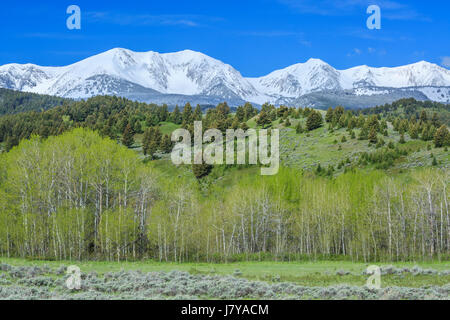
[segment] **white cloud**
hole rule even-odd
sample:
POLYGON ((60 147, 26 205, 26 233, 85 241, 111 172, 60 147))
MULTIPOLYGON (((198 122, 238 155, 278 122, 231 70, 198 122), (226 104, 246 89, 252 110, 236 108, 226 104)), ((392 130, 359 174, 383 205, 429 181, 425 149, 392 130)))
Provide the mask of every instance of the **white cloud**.
POLYGON ((188 27, 197 27, 201 25, 200 20, 205 20, 204 17, 197 15, 160 15, 138 14, 121 13, 103 12, 87 12, 87 18, 92 21, 97 22, 108 23, 126 26, 131 25, 139 26, 156 25, 176 26, 176 25, 188 27))

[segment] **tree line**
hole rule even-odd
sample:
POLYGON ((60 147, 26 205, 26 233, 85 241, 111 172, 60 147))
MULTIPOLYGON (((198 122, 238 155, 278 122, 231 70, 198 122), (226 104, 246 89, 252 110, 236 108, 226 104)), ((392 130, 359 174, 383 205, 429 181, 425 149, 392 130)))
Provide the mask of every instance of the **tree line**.
POLYGON ((216 182, 205 194, 189 170, 169 176, 150 163, 143 163, 136 153, 110 139, 88 129, 79 128, 47 139, 34 136, 0 157, 0 254, 7 256, 55 259, 102 259, 115 260, 149 258, 161 261, 227 261, 266 258, 281 260, 305 258, 330 258, 341 256, 354 260, 377 261, 448 259, 450 239, 449 193, 448 189, 449 171, 431 168, 411 171, 406 174, 393 176, 376 170, 370 172, 354 170, 330 179, 283 167, 277 176, 266 177, 238 172, 239 177, 232 184, 216 182))

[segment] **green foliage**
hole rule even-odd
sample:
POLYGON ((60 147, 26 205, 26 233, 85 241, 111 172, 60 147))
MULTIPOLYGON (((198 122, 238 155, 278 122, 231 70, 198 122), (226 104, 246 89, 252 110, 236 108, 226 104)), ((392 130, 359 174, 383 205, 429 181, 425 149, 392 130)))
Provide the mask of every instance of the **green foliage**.
POLYGON ((304 131, 304 129, 300 121, 299 121, 296 126, 296 133, 299 134, 303 133, 304 131))
POLYGON ((448 129, 445 125, 442 125, 436 132, 434 136, 434 143, 436 147, 436 148, 447 147, 445 146, 450 146, 450 133, 448 129))
POLYGON ((396 117, 410 120, 414 119, 418 120, 422 123, 431 122, 435 127, 439 127, 442 124, 450 125, 450 105, 431 101, 418 101, 413 98, 408 98, 406 99, 401 99, 390 104, 385 104, 384 106, 380 106, 359 110, 362 114, 369 115, 380 115, 384 117, 396 117), (432 118, 428 115, 433 113, 432 118))
POLYGON ((122 138, 122 144, 126 146, 127 147, 131 147, 134 143, 134 131, 131 126, 132 125, 128 124, 125 129, 122 138))
POLYGON ((314 130, 321 127, 323 122, 323 120, 322 116, 319 112, 315 111, 311 111, 307 119, 306 126, 307 130, 310 131, 314 130))
POLYGON ((103 139, 96 133, 83 129, 76 129, 57 137, 50 137, 44 141, 36 137, 22 143, 2 158, 1 175, 6 180, 0 179, 0 250, 14 250, 15 254, 24 256, 47 257, 52 256, 56 259, 79 259, 111 254, 131 255, 133 251, 142 253, 145 249, 145 228, 146 206, 153 195, 154 186, 148 170, 137 158, 135 153, 109 139, 103 139))
POLYGON ((258 125, 263 127, 264 128, 271 124, 272 122, 268 115, 265 111, 261 111, 256 121, 258 125))
POLYGON ((373 144, 377 144, 378 140, 377 136, 377 132, 376 127, 371 126, 370 132, 368 136, 368 138, 369 142, 373 144))
MULTIPOLYGON (((142 142, 142 146, 144 154, 145 155, 149 155, 153 159, 154 155, 158 150, 163 149, 162 138, 163 140, 162 135, 160 131, 157 127, 150 127, 145 131, 144 136, 142 142)), ((167 140, 168 136, 166 134, 165 137, 166 141, 164 141, 164 151, 170 148, 170 144, 167 145, 168 141, 167 140)))
POLYGON ((194 174, 197 179, 200 179, 208 175, 211 171, 212 170, 212 166, 205 163, 201 164, 192 164, 192 169, 194 174))
POLYGON ((69 104, 73 102, 68 99, 50 96, 46 95, 42 95, 31 93, 20 92, 7 89, 0 88, 0 116, 7 114, 11 114, 29 111, 38 111, 47 110, 51 108, 65 104, 69 104))

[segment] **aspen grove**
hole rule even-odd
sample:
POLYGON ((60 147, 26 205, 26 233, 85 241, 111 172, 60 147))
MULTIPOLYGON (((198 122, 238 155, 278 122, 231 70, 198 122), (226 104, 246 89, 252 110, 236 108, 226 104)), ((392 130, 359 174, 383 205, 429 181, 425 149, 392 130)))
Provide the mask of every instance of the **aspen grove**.
POLYGON ((0 254, 4 256, 64 260, 68 259, 81 260, 89 259, 128 260, 147 258, 163 261, 228 261, 270 258, 280 260, 345 256, 349 259, 363 261, 448 259, 450 245, 449 182, 449 170, 434 168, 415 169, 405 174, 390 175, 382 171, 375 170, 368 172, 355 169, 333 178, 317 176, 310 173, 282 167, 276 176, 244 175, 228 187, 212 186, 205 194, 194 177, 184 173, 170 175, 141 159, 137 153, 88 129, 78 128, 44 140, 36 136, 23 141, 9 152, 0 154, 0 254))

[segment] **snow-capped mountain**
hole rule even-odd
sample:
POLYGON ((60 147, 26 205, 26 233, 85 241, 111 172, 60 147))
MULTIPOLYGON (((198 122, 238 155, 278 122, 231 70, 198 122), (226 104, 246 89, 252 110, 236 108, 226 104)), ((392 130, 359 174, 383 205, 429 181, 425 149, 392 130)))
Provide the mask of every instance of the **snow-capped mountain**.
POLYGON ((284 69, 275 71, 266 76, 258 78, 247 78, 259 91, 276 97, 295 98, 314 91, 331 90, 337 90, 342 89, 340 81, 340 73, 336 70, 326 63, 318 59, 310 59, 305 63, 301 63, 290 66, 284 69))
POLYGON ((219 101, 228 101, 232 106, 248 101, 258 104, 266 102, 285 104, 307 103, 320 106, 320 95, 337 98, 342 95, 354 97, 355 107, 361 100, 361 106, 369 106, 372 97, 379 101, 387 100, 400 96, 410 96, 450 103, 450 71, 437 65, 422 61, 418 63, 394 68, 373 68, 366 66, 360 66, 345 70, 338 70, 318 59, 311 59, 304 63, 299 63, 259 78, 245 78, 235 69, 229 65, 198 52, 188 50, 172 53, 161 54, 156 52, 135 52, 125 49, 113 49, 68 66, 60 67, 43 67, 31 64, 11 64, 0 66, 0 87, 17 90, 79 99, 99 95, 117 95, 148 102, 179 104, 187 102, 206 104, 215 104, 219 101))
MULTIPOLYGON (((393 88, 428 87, 450 87, 450 70, 438 66, 424 61, 414 64, 393 68, 373 68, 366 66, 360 66, 345 70, 337 70, 321 60, 317 59, 310 59, 305 63, 295 64, 284 69, 275 71, 266 76, 258 78, 249 78, 250 82, 261 92, 264 92, 279 98, 297 98, 309 93, 325 91, 337 91, 376 87, 393 88)), ((384 94, 381 90, 376 94, 384 94)), ((365 91, 358 90, 360 93, 365 91)))

